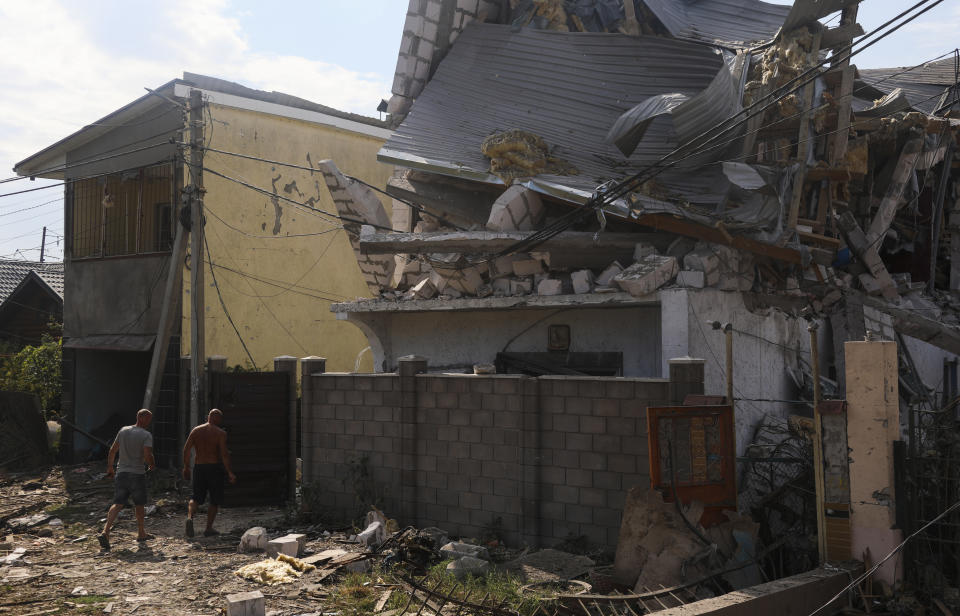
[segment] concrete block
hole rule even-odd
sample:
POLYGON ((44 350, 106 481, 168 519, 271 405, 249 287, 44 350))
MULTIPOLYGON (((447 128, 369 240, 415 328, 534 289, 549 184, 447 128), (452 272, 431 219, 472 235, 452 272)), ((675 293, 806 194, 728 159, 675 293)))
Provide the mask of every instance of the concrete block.
POLYGON ((495 295, 506 296, 511 295, 511 281, 506 278, 497 278, 492 281, 491 286, 495 295))
POLYGON ((605 287, 610 286, 614 278, 623 271, 623 267, 619 262, 615 261, 605 269, 603 271, 595 280, 597 286, 601 286, 605 287))
POLYGON ((510 280, 510 288, 511 290, 510 295, 514 296, 527 295, 531 294, 533 290, 533 282, 531 278, 523 278, 517 279, 510 280))
POLYGON ((489 267, 491 279, 496 279, 514 275, 513 262, 518 260, 520 257, 513 255, 509 255, 507 256, 499 257, 491 262, 489 267))
POLYGON ((429 277, 425 277, 410 289, 416 299, 432 299, 437 293, 437 289, 431 281, 429 277))
POLYGON ((244 592, 226 596, 227 604, 226 612, 227 616, 265 616, 265 601, 264 597, 260 591, 244 592))
POLYGON ((652 245, 645 243, 641 242, 636 244, 634 252, 634 261, 636 262, 642 260, 643 258, 652 254, 657 254, 656 248, 652 245))
POLYGON ((279 554, 284 554, 288 556, 296 557, 299 555, 300 543, 296 537, 290 536, 284 536, 268 542, 266 549, 268 556, 275 557, 279 554))
POLYGON ((709 248, 701 246, 683 257, 683 264, 685 269, 711 273, 719 269, 721 263, 719 255, 709 248))
POLYGON ((705 284, 705 275, 703 271, 689 270, 683 270, 678 273, 676 282, 678 286, 694 288, 704 288, 705 284))
POLYGON ((375 547, 381 544, 386 539, 386 534, 384 526, 382 522, 378 520, 369 524, 366 529, 357 535, 357 541, 368 547, 375 547))
POLYGON ((562 281, 555 279, 544 279, 538 284, 537 291, 539 296, 549 296, 562 294, 562 281))
POLYGON ((592 292, 594 285, 594 274, 590 269, 576 271, 571 276, 574 294, 584 294, 592 292))
POLYGON ((519 258, 512 263, 512 266, 514 275, 521 277, 531 276, 541 274, 543 273, 543 265, 540 260, 531 258, 519 258))
POLYGON ((265 550, 268 542, 266 529, 262 527, 253 527, 244 532, 240 542, 240 550, 244 552, 265 550))
POLYGON ((643 297, 655 291, 676 276, 678 270, 676 258, 667 256, 649 255, 639 262, 629 267, 613 278, 616 284, 625 291, 636 297, 643 297))
POLYGON ((469 575, 476 577, 486 574, 490 567, 490 563, 486 561, 468 556, 466 556, 448 563, 446 570, 458 579, 462 579, 469 575))
MULTIPOLYGON (((458 542, 451 542, 444 545, 439 549, 443 558, 456 560, 465 557, 471 557, 477 559, 489 560, 489 553, 485 547, 476 545, 458 542)), ((492 493, 492 482, 490 490, 492 493)))
POLYGON ((486 228, 493 231, 525 231, 535 229, 542 219, 545 211, 539 194, 521 185, 512 185, 493 204, 490 215, 486 224, 486 228))

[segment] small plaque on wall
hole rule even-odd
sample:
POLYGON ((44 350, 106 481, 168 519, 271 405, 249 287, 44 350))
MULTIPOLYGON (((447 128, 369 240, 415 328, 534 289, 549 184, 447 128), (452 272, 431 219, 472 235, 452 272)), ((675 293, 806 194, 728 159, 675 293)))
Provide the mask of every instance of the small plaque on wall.
POLYGON ((548 325, 548 351, 568 351, 570 347, 570 329, 569 325, 561 324, 548 325))

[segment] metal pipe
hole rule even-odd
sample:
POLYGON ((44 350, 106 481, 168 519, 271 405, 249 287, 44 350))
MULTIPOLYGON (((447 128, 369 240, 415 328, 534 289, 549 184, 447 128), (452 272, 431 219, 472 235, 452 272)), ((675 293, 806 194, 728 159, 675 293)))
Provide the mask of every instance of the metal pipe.
POLYGON ((822 419, 820 413, 820 377, 818 343, 817 334, 818 326, 817 322, 811 322, 807 329, 810 334, 811 360, 813 375, 813 402, 814 412, 813 456, 817 523, 818 549, 820 564, 826 562, 827 553, 826 542, 825 509, 824 504, 825 497, 823 456, 822 443, 822 419))
POLYGON ((723 325, 723 330, 725 334, 726 342, 726 355, 727 387, 726 394, 728 403, 733 409, 734 405, 734 372, 733 349, 733 330, 731 322, 723 325))

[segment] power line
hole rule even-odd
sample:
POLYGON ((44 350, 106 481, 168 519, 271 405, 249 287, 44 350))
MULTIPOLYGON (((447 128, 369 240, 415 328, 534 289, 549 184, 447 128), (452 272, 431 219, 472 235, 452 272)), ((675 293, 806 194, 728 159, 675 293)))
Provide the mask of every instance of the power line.
POLYGON ((702 152, 707 145, 766 110, 819 76, 818 70, 827 64, 841 59, 846 60, 893 33, 901 27, 944 1, 938 0, 888 31, 879 34, 875 40, 862 44, 869 38, 931 0, 922 0, 872 31, 858 41, 844 46, 830 57, 807 69, 764 97, 709 128, 676 148, 642 170, 608 188, 601 187, 585 204, 578 206, 570 216, 564 218, 552 227, 533 233, 513 247, 501 251, 500 255, 509 254, 536 245, 568 228, 593 211, 604 207, 622 197, 639 185, 681 162, 702 152), (681 159, 666 162, 688 149, 692 150, 681 159), (864 44, 855 51, 853 46, 864 44), (644 175, 650 172, 654 173, 648 177, 644 175))
POLYGON ((204 166, 203 170, 217 176, 241 185, 271 198, 276 198, 316 213, 316 214, 345 222, 368 226, 387 231, 394 232, 392 228, 379 225, 359 219, 351 218, 329 213, 305 203, 280 195, 271 192, 239 179, 234 178, 204 166))
POLYGON ((870 576, 880 568, 884 563, 902 550, 908 542, 912 540, 931 526, 945 517, 950 513, 960 507, 960 500, 949 507, 929 522, 911 534, 895 547, 873 566, 855 579, 825 603, 808 615, 815 616, 827 608, 835 601, 842 597, 845 593, 859 584, 870 576))
POLYGON ((220 264, 214 263, 213 266, 270 286, 282 289, 286 291, 303 295, 324 301, 335 303, 343 301, 344 297, 336 298, 328 297, 321 295, 316 295, 306 292, 307 291, 312 291, 319 294, 327 293, 323 291, 299 285, 290 285, 290 283, 269 279, 251 274, 220 264), (305 289, 305 292, 298 289, 305 289))
POLYGON ((207 206, 204 211, 209 213, 217 220, 230 229, 245 236, 258 239, 281 239, 318 236, 337 231, 343 230, 342 226, 333 227, 324 231, 310 233, 279 235, 261 235, 249 233, 230 224, 218 215, 207 206))
MULTIPOLYGON (((293 343, 299 347, 304 354, 309 354, 309 352, 301 343, 299 339, 293 335, 276 315, 265 300, 259 295, 254 295, 267 312, 274 320, 277 324, 287 335, 293 343)), ((255 294, 255 289, 249 279, 245 278, 243 280, 250 289, 255 294)), ((229 283, 235 292, 248 296, 247 294, 243 293, 231 283, 229 283)), ((239 266, 231 254, 225 250, 224 252, 235 264, 239 266)), ((216 229, 212 227, 210 228, 218 237, 223 244, 222 239, 216 229)))
POLYGON ((216 275, 213 268, 213 262, 210 256, 210 251, 206 236, 204 234, 204 245, 207 255, 207 261, 210 271, 214 287, 217 293, 218 298, 225 315, 228 320, 248 357, 251 363, 258 373, 260 371, 258 366, 232 318, 225 303, 220 289, 216 279, 216 275))
MULTIPOLYGON (((403 203, 416 210, 432 217, 449 226, 462 231, 466 229, 433 213, 429 212, 421 206, 410 201, 399 198, 376 186, 353 176, 343 174, 345 178, 359 183, 377 192, 403 203)), ((323 173, 320 169, 313 167, 280 161, 234 152, 212 148, 208 146, 206 150, 212 152, 260 162, 282 166, 319 173, 323 173)))

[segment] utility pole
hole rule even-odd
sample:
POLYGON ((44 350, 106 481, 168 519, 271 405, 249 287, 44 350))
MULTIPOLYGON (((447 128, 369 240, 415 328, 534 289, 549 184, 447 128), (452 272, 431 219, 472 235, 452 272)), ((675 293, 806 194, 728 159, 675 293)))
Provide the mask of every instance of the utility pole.
POLYGON ((204 277, 203 236, 204 230, 203 197, 204 193, 202 176, 204 131, 203 124, 203 102, 201 90, 192 89, 190 93, 189 117, 191 150, 190 157, 190 174, 193 186, 191 205, 191 245, 190 249, 191 295, 191 321, 190 344, 191 355, 190 426, 197 425, 201 414, 200 406, 203 399, 204 370, 205 364, 204 335, 204 318, 205 314, 204 293, 204 277))
POLYGON ((47 227, 44 225, 43 230, 41 249, 40 256, 40 262, 43 263, 44 261, 45 249, 46 237, 47 227))

